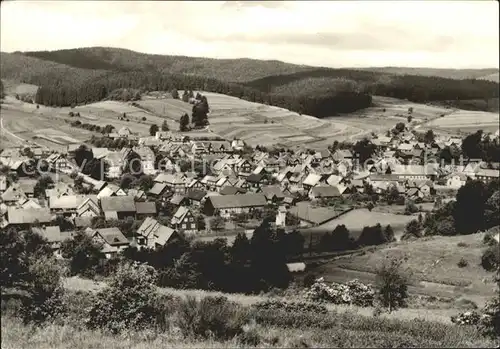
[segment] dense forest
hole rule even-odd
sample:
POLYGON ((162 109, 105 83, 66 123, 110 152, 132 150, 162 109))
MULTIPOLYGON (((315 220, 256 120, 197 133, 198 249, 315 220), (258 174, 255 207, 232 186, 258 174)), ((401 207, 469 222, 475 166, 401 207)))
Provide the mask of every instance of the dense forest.
POLYGON ((499 98, 498 83, 482 80, 456 80, 437 77, 392 74, 363 70, 305 67, 276 61, 264 61, 245 59, 222 60, 176 56, 149 55, 123 49, 105 48, 85 48, 68 50, 1 54, 1 71, 2 77, 40 86, 35 103, 54 106, 68 106, 89 103, 109 98, 111 92, 121 88, 130 88, 145 91, 183 89, 207 91, 226 94, 254 102, 268 104, 319 117, 324 117, 365 108, 371 105, 371 95, 378 95, 399 98, 421 103, 445 101, 450 106, 463 105, 465 100, 482 100, 486 103, 470 103, 470 108, 487 109, 493 104, 488 101, 499 98))

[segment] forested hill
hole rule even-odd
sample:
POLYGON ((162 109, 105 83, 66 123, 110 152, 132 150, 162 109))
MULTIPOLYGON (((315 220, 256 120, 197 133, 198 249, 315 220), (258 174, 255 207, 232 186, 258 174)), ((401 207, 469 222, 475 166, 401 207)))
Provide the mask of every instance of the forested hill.
POLYGON ((402 67, 368 67, 366 68, 358 68, 359 70, 401 75, 409 75, 430 76, 454 79, 485 79, 498 82, 498 77, 495 81, 494 75, 498 76, 499 69, 495 68, 475 69, 452 69, 430 68, 402 67))
POLYGON ((100 47, 85 48, 51 51, 22 52, 26 56, 33 57, 85 69, 102 69, 118 71, 129 71, 133 70, 148 71, 156 71, 161 73, 195 75, 232 82, 244 82, 272 75, 292 73, 311 70, 316 68, 286 63, 275 60, 235 59, 215 59, 198 57, 146 54, 124 49, 100 47))
POLYGON ((66 106, 97 101, 105 98, 117 88, 131 88, 143 90, 199 89, 226 94, 253 101, 282 107, 302 113, 322 117, 353 111, 371 106, 371 95, 389 96, 419 102, 449 101, 498 98, 498 83, 482 80, 456 80, 434 77, 393 74, 361 70, 320 68, 295 65, 277 61, 263 61, 247 59, 223 60, 174 56, 149 55, 123 49, 105 48, 84 48, 70 50, 17 53, 2 53, 0 59, 0 70, 2 78, 11 79, 40 86, 36 99, 37 103, 58 106, 66 106))

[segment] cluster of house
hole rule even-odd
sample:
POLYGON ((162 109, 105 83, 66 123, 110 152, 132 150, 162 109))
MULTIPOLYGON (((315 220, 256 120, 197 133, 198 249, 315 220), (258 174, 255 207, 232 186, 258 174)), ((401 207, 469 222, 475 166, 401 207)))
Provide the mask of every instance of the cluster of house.
MULTIPOLYGON (((380 137, 373 140, 382 150, 366 168, 358 168, 351 150, 339 149, 332 153, 328 150, 268 153, 261 151, 245 154, 239 151, 245 146, 241 141, 197 140, 177 136, 169 132, 159 132, 153 137, 139 138, 138 146, 115 151, 102 148, 92 148, 94 157, 109 161, 108 181, 97 180, 81 175, 94 194, 84 195, 76 193, 71 184, 60 181, 42 195, 34 197, 36 181, 19 170, 18 162, 33 160, 17 148, 4 149, 0 155, 0 163, 8 167, 20 179, 10 184, 5 175, 0 176, 0 225, 2 229, 10 227, 28 228, 33 226, 56 247, 68 234, 59 230, 56 220, 60 215, 103 243, 103 250, 107 256, 112 256, 131 243, 118 228, 90 229, 92 217, 103 217, 108 220, 132 218, 143 221, 133 240, 136 245, 152 247, 165 244, 179 232, 194 233, 198 231, 197 216, 220 216, 227 219, 235 214, 257 212, 271 203, 279 207, 277 223, 284 225, 284 217, 287 211, 304 221, 317 224, 336 215, 326 207, 306 212, 295 203, 298 199, 316 201, 364 192, 369 183, 375 192, 382 193, 394 186, 402 196, 416 199, 430 197, 438 179, 450 188, 460 188, 469 177, 488 181, 499 177, 499 171, 489 168, 480 162, 472 161, 463 166, 403 165, 404 160, 397 156, 397 150, 418 158, 427 147, 406 135, 397 139, 380 137), (122 189, 112 180, 121 177, 124 159, 131 150, 139 154, 144 173, 154 176, 154 184, 150 190, 122 189), (206 160, 210 175, 202 175, 193 171, 182 172, 177 164, 183 159, 200 159, 206 160), (158 208, 167 201, 176 207, 174 215, 166 220, 158 219, 158 208), (158 152, 167 160, 166 165, 158 170, 154 159, 158 152)), ((66 154, 51 153, 33 148, 31 156, 45 158, 53 170, 69 173, 76 170, 72 158, 77 147, 73 145, 66 154)), ((447 139, 448 146, 460 146, 461 139, 447 139)), ((116 136, 126 137, 128 133, 120 129, 116 136)))

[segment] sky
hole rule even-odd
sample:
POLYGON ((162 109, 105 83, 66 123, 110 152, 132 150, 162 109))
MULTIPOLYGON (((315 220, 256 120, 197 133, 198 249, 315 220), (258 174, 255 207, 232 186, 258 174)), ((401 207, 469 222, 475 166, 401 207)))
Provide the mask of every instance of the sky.
POLYGON ((131 1, 1 1, 0 46, 2 52, 52 50, 97 46, 119 47, 147 53, 219 58, 238 58, 275 59, 291 63, 330 67, 367 67, 384 66, 452 68, 499 68, 499 4, 496 0, 474 1, 249 1, 199 1, 167 1, 163 2, 131 1))

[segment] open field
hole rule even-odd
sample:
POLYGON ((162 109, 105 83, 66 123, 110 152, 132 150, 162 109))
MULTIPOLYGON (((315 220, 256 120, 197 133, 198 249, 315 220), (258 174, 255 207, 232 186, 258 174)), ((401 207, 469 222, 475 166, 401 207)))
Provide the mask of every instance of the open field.
POLYGON ((315 243, 327 232, 331 232, 339 225, 345 225, 350 232, 351 237, 357 239, 365 226, 372 226, 380 223, 384 229, 386 225, 390 224, 394 231, 396 239, 398 239, 402 236, 406 224, 411 220, 416 218, 416 216, 407 216, 405 215, 378 211, 374 210, 370 212, 368 209, 363 208, 361 209, 356 209, 341 215, 341 216, 316 227, 304 228, 299 229, 306 239, 308 244, 310 240, 315 243))
POLYGON ((14 104, 2 104, 2 141, 14 142, 12 144, 26 144, 26 142, 19 140, 21 139, 29 141, 53 150, 64 152, 68 144, 84 142, 92 135, 92 132, 71 127, 63 118, 57 116, 55 109, 43 107, 43 108, 30 110, 27 103, 14 104))
POLYGON ((21 83, 11 80, 6 80, 2 79, 3 84, 5 93, 11 95, 16 95, 16 94, 20 96, 26 95, 31 96, 35 96, 36 93, 38 89, 38 86, 30 84, 21 83))
POLYGON ((410 292, 431 296, 455 299, 462 298, 475 302, 478 306, 482 306, 487 298, 494 296, 495 292, 495 285, 492 281, 493 274, 485 271, 480 264, 481 256, 485 247, 482 243, 483 233, 464 236, 443 237, 439 236, 423 238, 416 241, 402 241, 383 246, 379 246, 364 254, 354 254, 348 257, 342 257, 327 263, 315 269, 314 272, 318 275, 324 276, 326 280, 340 282, 354 278, 358 278, 367 282, 373 282, 375 276, 374 272, 386 256, 407 256, 407 266, 412 275, 414 282, 410 292), (460 268, 457 264, 462 257, 469 263, 466 267, 460 268))
POLYGON ((473 133, 480 129, 486 132, 494 132, 498 130, 500 120, 499 113, 475 111, 458 110, 441 118, 434 119, 423 126, 424 129, 442 130, 446 132, 451 132, 461 134, 468 134, 473 133))

